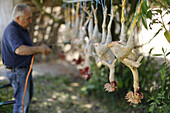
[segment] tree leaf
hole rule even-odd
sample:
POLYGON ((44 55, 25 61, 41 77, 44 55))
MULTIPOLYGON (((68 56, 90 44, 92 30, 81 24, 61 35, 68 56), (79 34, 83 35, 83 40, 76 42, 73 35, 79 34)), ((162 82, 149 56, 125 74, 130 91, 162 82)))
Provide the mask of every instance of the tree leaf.
POLYGON ((152 113, 153 113, 154 109, 154 105, 153 105, 149 107, 149 111, 152 113))
POLYGON ((150 19, 152 19, 152 11, 150 10, 148 11, 147 12, 146 17, 150 19))
POLYGON ((170 53, 170 52, 169 51, 166 55, 167 57, 170 53))
POLYGON ((43 0, 40 0, 40 3, 43 3, 43 0))
POLYGON ((166 30, 164 33, 164 35, 169 43, 170 43, 170 33, 166 30))
POLYGON ((152 22, 153 23, 162 23, 157 19, 153 19, 152 22))
POLYGON ((152 47, 149 52, 150 55, 153 49, 152 47))
POLYGON ((153 56, 162 56, 162 54, 153 54, 153 56))
POLYGON ((145 18, 142 14, 141 19, 142 17, 142 22, 145 28, 148 29, 147 24, 146 16, 145 18))
MULTIPOLYGON (((151 105, 157 105, 157 103, 156 102, 152 102, 152 103, 149 104, 151 105)), ((155 99, 155 101, 156 101, 156 100, 155 99)))
POLYGON ((165 51, 163 47, 162 46, 162 51, 165 55, 165 51))
POLYGON ((170 7, 170 0, 167 0, 167 3, 170 7))
POLYGON ((161 14, 162 14, 162 10, 153 10, 155 11, 161 14))
POLYGON ((143 13, 146 15, 148 9, 147 2, 148 1, 144 0, 142 4, 142 7, 141 8, 143 13))
POLYGON ((170 92, 168 92, 168 99, 170 99, 170 92))
POLYGON ((149 98, 147 102, 149 102, 155 100, 154 96, 153 96, 149 98))

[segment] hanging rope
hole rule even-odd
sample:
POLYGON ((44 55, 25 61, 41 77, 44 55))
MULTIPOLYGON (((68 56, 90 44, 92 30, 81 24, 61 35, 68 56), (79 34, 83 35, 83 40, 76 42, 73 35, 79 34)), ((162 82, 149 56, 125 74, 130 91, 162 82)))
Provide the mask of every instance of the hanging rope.
POLYGON ((98 2, 96 0, 96 9, 98 6, 98 2))
POLYGON ((72 17, 73 15, 72 20, 72 27, 75 27, 75 12, 74 3, 72 3, 72 8, 73 12, 72 10, 72 17))
POLYGON ((104 17, 105 5, 105 0, 101 0, 101 3, 103 11, 103 15, 104 17))
POLYGON ((62 6, 62 8, 66 9, 66 4, 65 2, 62 6))
MULTIPOLYGON (((111 4, 110 13, 111 14, 115 12, 112 12, 112 4, 113 0, 111 0, 111 4)), ((111 15, 110 18, 111 20, 111 15)))
POLYGON ((91 16, 93 13, 92 7, 93 5, 93 0, 91 2, 91 16))
POLYGON ((67 20, 67 12, 66 8, 66 4, 65 2, 62 6, 63 9, 64 7, 64 14, 65 24, 67 20))
MULTIPOLYGON (((72 8, 75 12, 74 3, 73 2, 72 4, 72 8)), ((76 13, 74 12, 73 12, 74 15, 76 13)))
POLYGON ((112 10, 112 6, 113 0, 111 0, 111 8, 112 10))
POLYGON ((92 2, 91 0, 91 10, 92 8, 93 0, 92 2))
POLYGON ((68 4, 68 9, 69 19, 70 23, 69 28, 73 26, 70 25, 72 24, 71 19, 72 21, 71 16, 70 4, 68 4))
POLYGON ((80 14, 82 14, 82 2, 80 2, 80 14))
MULTIPOLYGON (((137 19, 136 18, 138 17, 135 17, 139 14, 136 15, 136 13, 132 20, 130 26, 130 28, 136 26, 133 24, 136 24, 137 19)), ((140 0, 138 2, 138 4, 137 8, 138 12, 141 12, 141 6, 139 6, 143 4, 140 2, 144 2, 143 1, 143 0, 142 1, 140 0), (139 8, 140 8, 140 9, 139 10, 139 8)))
POLYGON ((126 0, 122 0, 122 7, 121 5, 122 9, 121 20, 121 22, 124 22, 125 20, 125 13, 124 15, 125 10, 125 6, 126 0))
POLYGON ((102 3, 98 0, 94 0, 96 1, 96 4, 100 4, 102 3))

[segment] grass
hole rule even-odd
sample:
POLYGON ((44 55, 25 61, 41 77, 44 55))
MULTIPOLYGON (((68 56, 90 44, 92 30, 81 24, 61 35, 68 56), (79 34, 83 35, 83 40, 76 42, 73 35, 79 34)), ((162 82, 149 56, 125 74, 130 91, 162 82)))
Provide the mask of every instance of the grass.
POLYGON ((81 86, 83 83, 84 82, 80 79, 73 77, 70 76, 68 77, 62 75, 60 76, 50 77, 52 76, 39 77, 35 79, 35 94, 33 99, 32 104, 30 108, 30 112, 41 113, 93 113, 94 111, 98 113, 102 113, 106 112, 106 109, 102 108, 102 106, 100 106, 96 100, 92 100, 88 97, 83 96, 80 92, 81 86))
MULTIPOLYGON (((122 94, 120 93, 122 92, 116 92, 119 94, 105 92, 104 89, 98 89, 98 93, 99 91, 104 96, 98 97, 99 93, 94 94, 86 93, 86 94, 82 91, 83 87, 88 82, 86 82, 82 79, 73 75, 67 75, 69 76, 64 75, 60 75, 54 76, 47 75, 45 76, 37 76, 34 80, 34 94, 31 105, 30 106, 29 113, 130 113, 132 112, 133 107, 128 105, 130 103, 127 103, 125 99, 120 98, 115 100, 114 96, 122 94), (112 97, 114 98, 107 98, 105 97, 112 97)), ((6 88, 4 89, 0 89, 0 102, 12 99, 13 93, 13 89, 11 88, 6 88)), ((13 106, 11 105, 6 105, 4 106, 0 106, 0 113, 12 113, 12 110, 13 106)), ((0 85, 5 84, 7 84, 7 82, 0 82, 0 85)), ((139 113, 140 110, 136 111, 137 110, 133 110, 135 113, 139 113)))
MULTIPOLYGON (((48 76, 40 76, 35 78, 34 81, 34 96, 32 100, 32 102, 30 106, 29 113, 95 113, 108 113, 106 107, 106 106, 101 105, 99 101, 95 99, 90 98, 90 95, 86 96, 81 94, 80 90, 83 84, 84 84, 84 80, 81 79, 73 76, 67 76, 63 75, 57 76, 50 76, 46 75, 48 76)), ((13 89, 11 88, 0 89, 0 101, 4 101, 12 98, 13 93, 13 89)), ((1 107, 0 108, 0 113, 12 113, 12 110, 13 106, 11 105, 6 105, 1 107)), ((0 82, 0 84, 6 84, 6 82, 0 82)))
MULTIPOLYGON (((0 89, 0 102, 5 102, 6 101, 13 100, 13 88, 11 87, 6 88, 0 89)), ((4 106, 0 106, 0 113, 12 113, 13 105, 6 105, 4 106)), ((6 82, 0 82, 0 85, 9 84, 6 82)))

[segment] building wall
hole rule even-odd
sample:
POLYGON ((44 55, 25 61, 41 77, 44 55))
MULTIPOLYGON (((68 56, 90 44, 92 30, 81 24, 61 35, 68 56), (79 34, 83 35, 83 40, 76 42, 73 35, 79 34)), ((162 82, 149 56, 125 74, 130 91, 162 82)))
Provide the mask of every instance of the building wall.
POLYGON ((5 28, 11 20, 12 15, 11 17, 11 15, 13 6, 13 4, 12 0, 0 0, 0 38, 1 40, 2 34, 5 28))
MULTIPOLYGON (((145 45, 140 49, 143 54, 144 52, 144 55, 148 55, 149 52, 152 47, 153 49, 152 54, 163 54, 162 49, 163 47, 165 51, 166 49, 166 53, 170 52, 170 44, 166 39, 164 35, 165 29, 164 29, 162 30, 161 30, 157 36, 149 43, 145 45)), ((148 26, 148 30, 143 27, 145 26, 142 26, 142 30, 141 31, 138 35, 139 35, 139 41, 140 45, 143 44, 144 44, 150 41, 157 31, 161 28, 162 28, 162 25, 160 24, 153 24, 151 27, 153 28, 151 29, 150 30, 148 26)), ((166 29, 170 32, 170 26, 168 24, 170 16, 170 15, 165 15, 163 18, 163 20, 165 24, 166 29)), ((151 18, 158 18, 161 22, 161 17, 160 15, 156 15, 153 17, 151 18)), ((147 20, 147 23, 149 27, 150 20, 147 20)), ((167 57, 170 62, 170 55, 167 57)), ((164 10, 163 15, 165 12, 164 10)))

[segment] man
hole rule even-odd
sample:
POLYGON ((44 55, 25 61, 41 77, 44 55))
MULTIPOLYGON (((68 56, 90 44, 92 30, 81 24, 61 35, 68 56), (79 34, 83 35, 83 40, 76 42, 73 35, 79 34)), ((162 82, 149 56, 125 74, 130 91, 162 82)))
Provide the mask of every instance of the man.
MULTIPOLYGON (((14 89, 14 96, 16 103, 14 104, 13 113, 22 113, 22 103, 24 90, 26 77, 28 72, 31 61, 33 54, 41 53, 46 55, 50 53, 51 49, 46 45, 38 46, 33 46, 32 42, 27 29, 32 22, 32 13, 28 5, 21 3, 23 4, 18 4, 14 7, 12 15, 13 19, 11 23, 7 26, 3 34, 1 43, 2 60, 4 64, 6 67, 6 76, 9 78, 10 82, 14 89)), ((30 74, 27 87, 24 104, 24 113, 28 112, 28 110, 32 96, 33 96, 33 86, 32 75, 30 74)))

